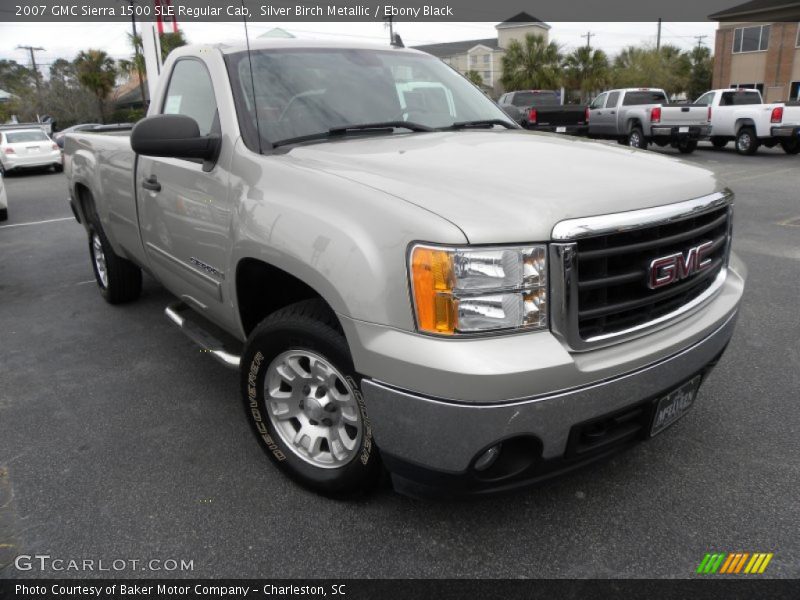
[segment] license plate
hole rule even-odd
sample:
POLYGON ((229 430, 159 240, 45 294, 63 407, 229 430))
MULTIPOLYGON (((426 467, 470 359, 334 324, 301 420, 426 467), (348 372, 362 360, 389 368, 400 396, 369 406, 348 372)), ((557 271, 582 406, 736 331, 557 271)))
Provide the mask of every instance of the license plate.
POLYGON ((689 127, 679 127, 679 133, 689 133, 689 127))
POLYGON ((698 376, 658 400, 656 411, 651 427, 650 435, 651 437, 656 435, 671 425, 687 413, 692 406, 698 390, 701 379, 702 377, 698 376))
POLYGON ((556 132, 561 133, 567 132, 566 131, 566 127, 556 127, 556 132))

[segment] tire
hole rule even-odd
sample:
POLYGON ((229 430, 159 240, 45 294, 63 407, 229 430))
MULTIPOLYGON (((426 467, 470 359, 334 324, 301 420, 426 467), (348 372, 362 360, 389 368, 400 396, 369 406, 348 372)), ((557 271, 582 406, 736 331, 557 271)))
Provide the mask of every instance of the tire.
POLYGON ((242 359, 241 384, 246 415, 261 446, 276 466, 285 474, 308 489, 329 497, 345 498, 364 494, 376 486, 382 472, 380 456, 374 443, 360 389, 360 378, 355 371, 349 349, 335 316, 321 300, 306 300, 278 310, 260 323, 249 336, 242 359))
POLYGON ((729 141, 725 138, 713 137, 711 139, 712 146, 716 149, 721 149, 726 147, 729 141))
POLYGON ((792 155, 800 154, 800 139, 796 138, 788 140, 781 140, 780 144, 783 149, 785 153, 792 155))
POLYGON ((3 208, 1 209, 0 210, 0 222, 5 221, 8 219, 8 210, 7 208, 3 208))
POLYGON ((641 128, 635 125, 631 130, 628 136, 627 142, 630 147, 641 149, 647 149, 647 142, 644 136, 643 132, 641 128))
POLYGON ((99 224, 94 220, 89 226, 89 249, 92 267, 97 284, 104 299, 111 304, 120 304, 135 300, 140 296, 142 285, 142 273, 140 268, 131 262, 115 254, 99 224))
POLYGON ((755 131, 752 127, 747 126, 741 128, 737 133, 735 143, 737 153, 744 155, 754 155, 758 149, 759 143, 755 131))
POLYGON ((57 173, 63 172, 63 164, 58 163, 53 165, 53 171, 57 173))
POLYGON ((690 140, 686 139, 688 140, 683 140, 678 143, 677 148, 681 154, 689 154, 693 153, 696 149, 698 145, 697 140, 690 140))

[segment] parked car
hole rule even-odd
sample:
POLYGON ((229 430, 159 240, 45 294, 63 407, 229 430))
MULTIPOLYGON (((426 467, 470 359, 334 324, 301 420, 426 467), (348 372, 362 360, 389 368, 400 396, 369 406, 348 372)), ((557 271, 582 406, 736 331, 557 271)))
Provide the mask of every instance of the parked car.
POLYGON ((585 135, 588 131, 586 107, 581 105, 562 105, 560 92, 549 90, 523 90, 503 94, 497 102, 506 113, 523 127, 527 129, 576 135, 585 135))
POLYGON ((167 317, 211 355, 239 372, 245 413, 261 446, 277 467, 297 481, 323 494, 343 496, 369 490, 387 468, 397 490, 416 495, 443 488, 450 492, 484 492, 521 486, 592 461, 664 430, 691 407, 700 386, 732 337, 746 270, 731 249, 732 195, 711 171, 676 160, 558 136, 529 136, 470 82, 436 58, 416 50, 297 40, 259 40, 251 45, 185 46, 172 51, 148 115, 129 133, 78 132, 66 135, 65 166, 72 208, 86 230, 88 251, 101 296, 113 305, 138 298, 144 268, 179 299, 166 308, 167 317), (438 101, 436 111, 403 96, 415 80, 445 90, 454 103, 438 101))
POLYGON ((62 170, 62 158, 60 148, 41 128, 28 126, 0 126, 0 173, 20 169, 51 166, 57 171, 62 170))
POLYGON ((760 92, 756 89, 733 89, 727 88, 709 91, 698 98, 695 104, 707 107, 711 126, 710 139, 715 148, 722 148, 730 141, 735 141, 736 150, 739 154, 750 155, 755 153, 761 145, 771 148, 779 144, 787 154, 798 154, 800 150, 800 102, 764 103, 760 92))
POLYGON ((94 123, 82 124, 74 125, 58 132, 53 135, 52 138, 61 149, 63 149, 65 136, 67 133, 90 130, 100 126, 102 124, 94 123))
POLYGON ((4 221, 8 219, 8 202, 2 173, 0 173, 0 221, 4 221))
POLYGON ((652 143, 662 147, 669 145, 677 149, 684 154, 693 152, 697 146, 698 140, 709 133, 708 114, 705 107, 682 104, 668 104, 668 97, 663 90, 655 88, 630 88, 612 90, 604 92, 595 98, 589 106, 589 135, 594 138, 615 139, 620 143, 643 149, 652 143))

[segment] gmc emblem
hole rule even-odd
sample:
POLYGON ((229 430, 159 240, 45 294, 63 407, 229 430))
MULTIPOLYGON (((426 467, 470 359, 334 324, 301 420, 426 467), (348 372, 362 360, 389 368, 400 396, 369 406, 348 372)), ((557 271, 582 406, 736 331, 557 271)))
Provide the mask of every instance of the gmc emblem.
POLYGON ((654 259, 650 262, 648 274, 648 287, 653 290, 687 278, 706 269, 711 265, 712 260, 706 256, 712 250, 713 242, 708 241, 691 248, 684 254, 679 252, 674 254, 654 259))

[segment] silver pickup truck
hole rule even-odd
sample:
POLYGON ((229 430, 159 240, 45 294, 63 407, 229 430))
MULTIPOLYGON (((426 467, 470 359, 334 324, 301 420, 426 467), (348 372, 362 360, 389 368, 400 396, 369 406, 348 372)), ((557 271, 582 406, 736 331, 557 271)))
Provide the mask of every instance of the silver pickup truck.
POLYGON ((707 107, 687 104, 668 104, 668 98, 664 90, 656 88, 630 88, 612 90, 604 92, 595 98, 588 108, 589 136, 593 138, 614 139, 623 144, 642 149, 646 149, 650 143, 663 147, 669 145, 684 154, 693 153, 700 139, 710 134, 709 115, 707 107))
POLYGON ((102 296, 113 304, 137 299, 145 270, 177 297, 165 314, 211 355, 239 371, 245 414, 260 443, 279 469, 316 492, 345 497, 372 488, 387 471, 397 490, 422 495, 439 491, 479 493, 523 485, 592 461, 662 431, 690 409, 699 388, 732 336, 746 271, 730 249, 733 195, 707 170, 665 157, 575 139, 523 131, 467 80, 435 58, 415 50, 274 39, 245 46, 188 46, 172 52, 147 116, 129 134, 80 132, 66 136, 66 168, 71 206, 86 230, 91 262, 102 296), (444 89, 442 102, 412 96, 419 90, 444 89))

